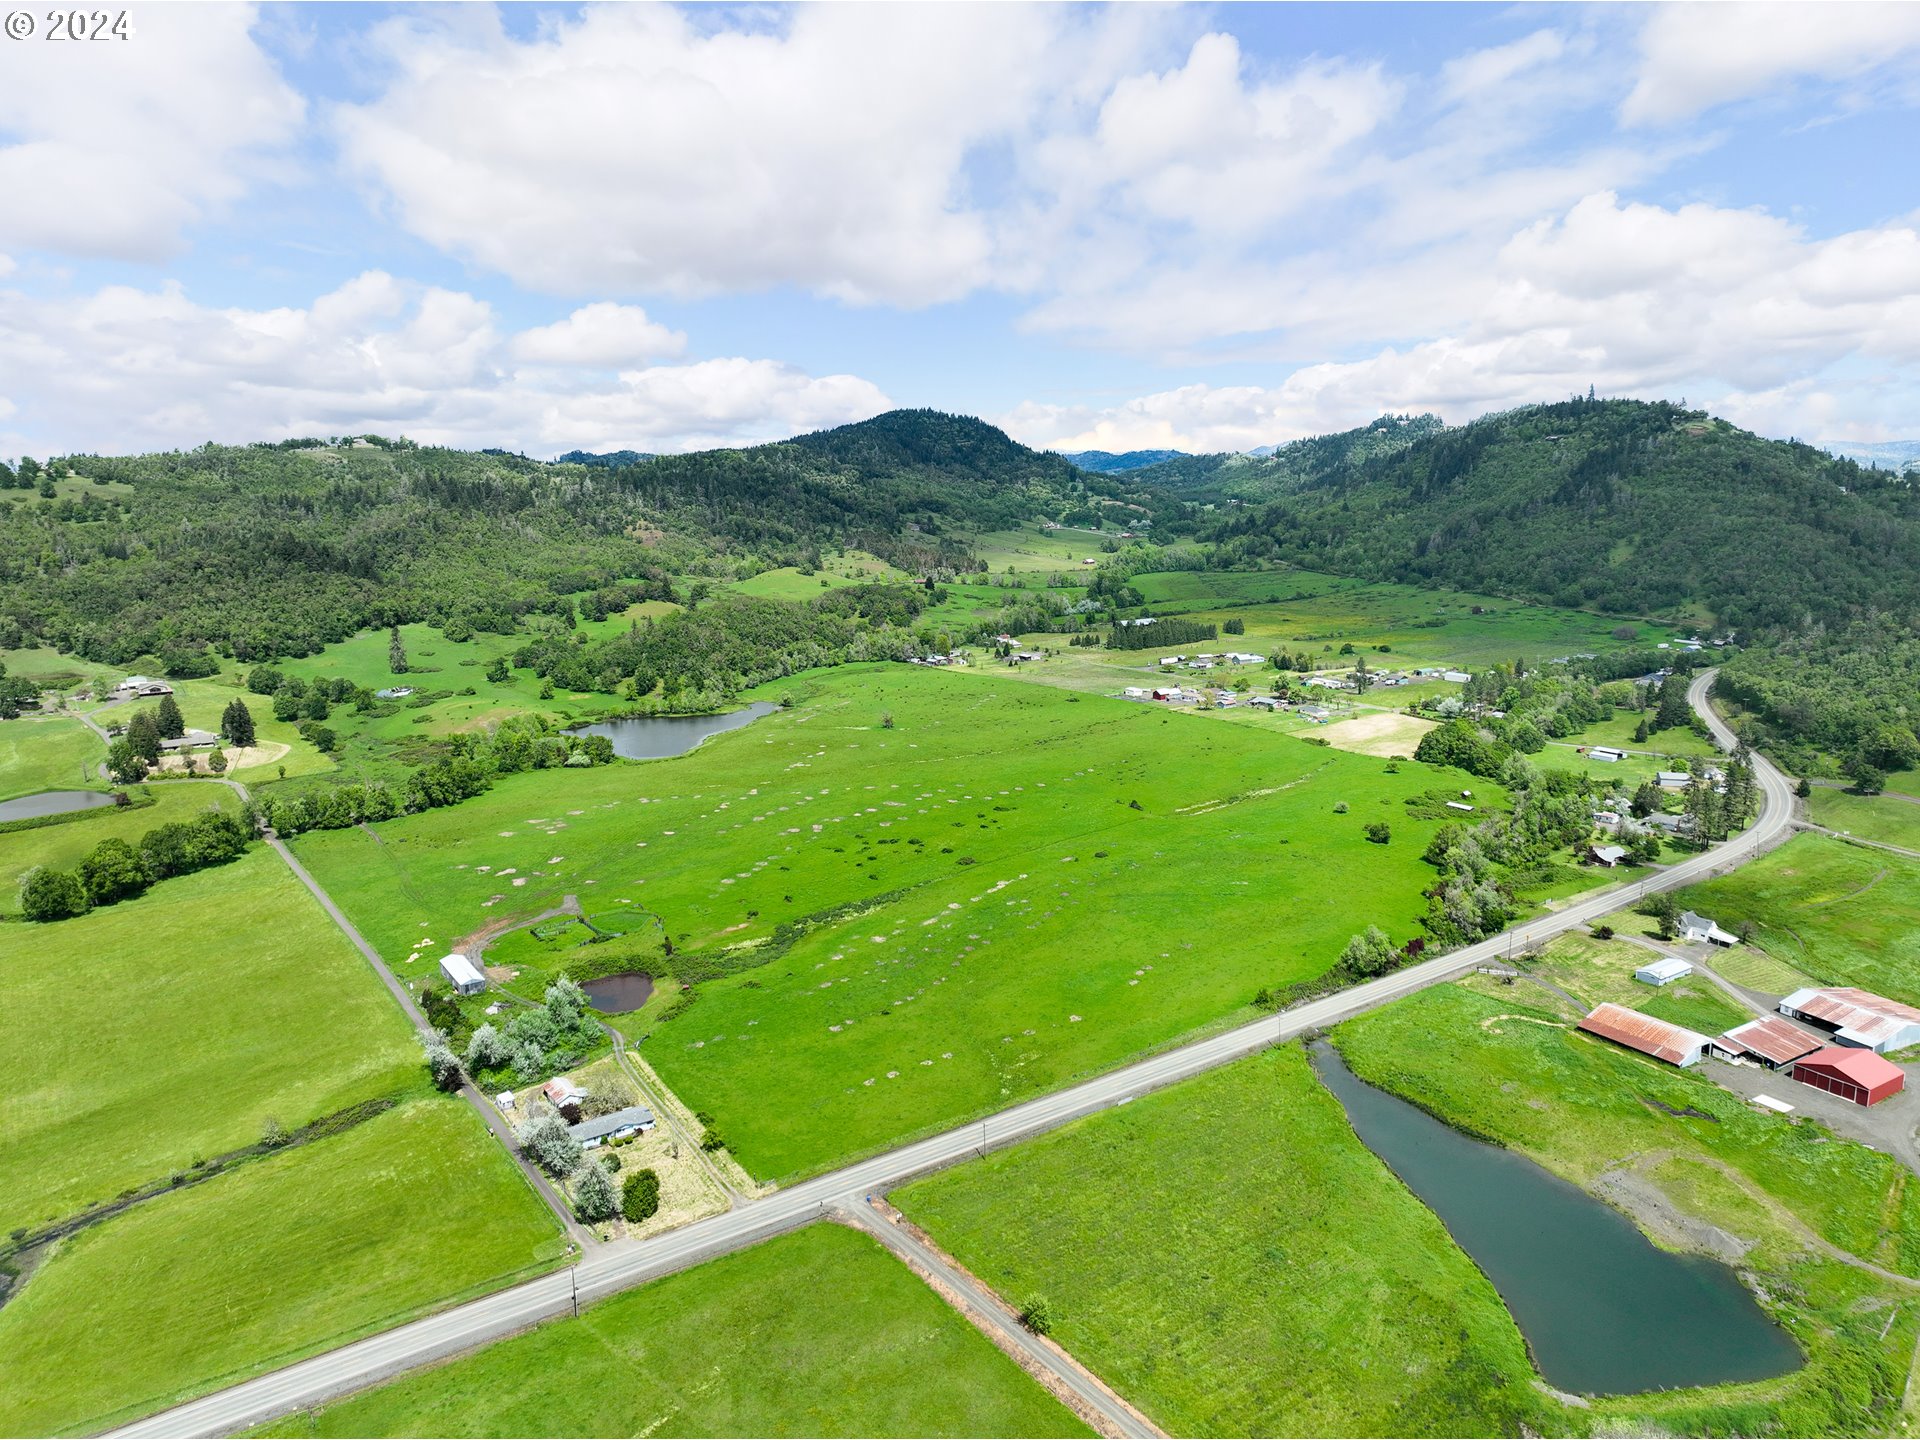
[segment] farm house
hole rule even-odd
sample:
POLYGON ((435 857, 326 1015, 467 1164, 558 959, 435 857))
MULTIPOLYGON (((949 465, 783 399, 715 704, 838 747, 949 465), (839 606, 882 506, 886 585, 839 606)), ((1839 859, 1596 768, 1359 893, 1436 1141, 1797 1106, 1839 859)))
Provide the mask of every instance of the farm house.
POLYGON ((643 1106, 631 1106, 570 1126, 569 1133, 585 1149, 596 1148, 608 1140, 651 1131, 657 1123, 651 1110, 643 1106))
POLYGON ((485 977, 463 953, 452 952, 442 958, 439 963, 440 972, 457 994, 470 995, 481 993, 487 987, 485 977))
POLYGON ((1869 1050, 1839 1047, 1826 1047, 1798 1061, 1792 1071, 1792 1078, 1863 1107, 1870 1106, 1900 1092, 1904 1087, 1904 1074, 1900 1068, 1869 1050))
POLYGON ((1700 1062, 1711 1042, 1706 1036, 1611 1003, 1602 1003, 1579 1022, 1579 1029, 1661 1061, 1684 1068, 1700 1062))

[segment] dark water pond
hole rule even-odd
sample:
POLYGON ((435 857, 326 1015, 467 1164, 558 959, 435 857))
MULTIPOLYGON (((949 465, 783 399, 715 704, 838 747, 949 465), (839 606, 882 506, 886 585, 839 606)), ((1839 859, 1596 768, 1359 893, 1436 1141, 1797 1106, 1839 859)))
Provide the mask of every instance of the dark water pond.
POLYGON ((0 823, 60 814, 118 803, 114 794, 94 791, 48 791, 0 802, 0 823))
POLYGON ((1321 1042, 1312 1051, 1321 1078, 1343 1105, 1358 1136, 1435 1212, 1500 1293, 1523 1333, 1545 1380, 1562 1390, 1594 1396, 1767 1378, 1790 1372, 1804 1363, 1795 1342, 1766 1316, 1729 1267, 1708 1258, 1658 1250, 1624 1215, 1518 1154, 1469 1138, 1401 1099, 1358 1080, 1331 1046, 1321 1042))
POLYGON ((603 977, 585 982, 581 986, 593 1008, 608 1014, 623 1014, 641 1008, 653 994, 654 982, 650 976, 635 971, 603 977))
POLYGON ((778 708, 767 702, 756 702, 742 710, 719 715, 630 717, 595 723, 580 727, 574 733, 603 735, 611 740, 616 755, 630 759, 666 758, 687 753, 709 736, 742 727, 778 708))

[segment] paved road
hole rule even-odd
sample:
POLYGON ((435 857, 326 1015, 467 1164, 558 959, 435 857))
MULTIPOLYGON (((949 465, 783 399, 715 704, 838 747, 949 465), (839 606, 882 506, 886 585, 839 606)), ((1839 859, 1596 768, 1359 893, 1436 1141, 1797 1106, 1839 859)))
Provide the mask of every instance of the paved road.
MULTIPOLYGON (((1683 886, 1730 870, 1781 840, 1791 831, 1793 796, 1790 782, 1764 757, 1753 757, 1762 799, 1761 815, 1748 831, 1629 887, 1586 898, 1496 937, 1261 1020, 1137 1061, 1092 1079, 825 1175, 647 1241, 615 1241, 587 1252, 573 1270, 522 1284, 282 1369, 129 1426, 118 1434, 164 1436, 229 1433, 331 1398, 567 1312, 576 1304, 569 1280, 577 1277, 579 1303, 598 1299, 811 1222, 846 1195, 884 1194, 906 1180, 1052 1129, 1308 1032, 1333 1025, 1635 903, 1646 893, 1683 886)), ((1729 749, 1735 737, 1705 703, 1713 671, 1705 671, 1690 686, 1689 699, 1729 749)))
POLYGON ((1048 1373, 1102 1420, 1102 1434, 1147 1440, 1165 1436, 1062 1349, 1027 1331, 996 1297, 889 1215, 875 1208, 863 1195, 848 1195, 834 1207, 836 1213, 868 1232, 924 1277, 931 1275, 945 1291, 944 1300, 958 1295, 968 1319, 1006 1349, 1048 1373))

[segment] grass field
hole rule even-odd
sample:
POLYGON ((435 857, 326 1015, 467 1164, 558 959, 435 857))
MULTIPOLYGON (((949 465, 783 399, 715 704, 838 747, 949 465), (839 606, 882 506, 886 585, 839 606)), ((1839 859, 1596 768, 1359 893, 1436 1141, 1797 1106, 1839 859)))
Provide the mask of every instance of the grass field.
MULTIPOLYGON (((1575 1020, 1599 1003, 1612 1002, 1712 1036, 1754 1018, 1751 1011, 1738 1005, 1711 981, 1697 975, 1658 988, 1635 980, 1634 970, 1660 957, 1645 947, 1621 940, 1602 941, 1580 930, 1557 936, 1538 957, 1524 966, 1525 972, 1574 996, 1580 1006, 1560 1018, 1575 1020)), ((1560 1003, 1551 993, 1537 985, 1504 986, 1491 977, 1478 976, 1465 984, 1493 998, 1516 998, 1536 1008, 1558 1009, 1560 1003)))
POLYGON ((95 734, 77 719, 63 716, 31 716, 0 723, 0 800, 47 790, 66 789, 100 790, 107 787, 98 772, 107 750, 95 734))
POLYGON ((1920 1004, 1920 861, 1814 834, 1803 834, 1725 877, 1679 892, 1678 901, 1730 928, 1749 921, 1756 927, 1756 940, 1765 950, 1822 984, 1858 986, 1912 1004, 1920 1004))
POLYGON ((713 1112, 741 1161, 760 1177, 785 1178, 1005 1104, 1249 1009, 1255 990, 1322 973, 1363 919, 1410 937, 1432 872, 1418 858, 1437 821, 1413 819, 1403 802, 1459 777, 1311 746, 1277 735, 1019 683, 992 672, 930 672, 893 666, 841 668, 780 683, 802 701, 672 761, 513 776, 466 804, 360 830, 303 835, 296 848, 373 942, 397 956, 423 934, 450 941, 490 922, 537 913, 573 893, 591 910, 614 911, 623 898, 664 917, 680 973, 721 974, 644 1042, 647 1061, 695 1107, 713 1112), (1392 843, 1368 844, 1362 826, 1389 819, 1392 843))
POLYGON ((558 1262, 563 1242, 551 1216, 469 1108, 455 1099, 429 1095, 331 1138, 275 1154, 192 1188, 167 1194, 63 1241, 0 1313, 0 1434, 87 1433, 330 1346, 433 1306, 558 1262))
POLYGON ((1411 756, 1426 733, 1437 727, 1437 723, 1411 716, 1373 712, 1334 722, 1320 729, 1318 735, 1333 747, 1375 757, 1411 756))
MULTIPOLYGON (((0 1230, 67 1215, 202 1158, 257 1141, 268 1115, 291 1129, 324 1113, 416 1083, 421 1071, 408 1026, 370 971, 278 858, 261 845, 230 865, 161 882, 143 896, 56 924, 0 928, 0 1011, 10 1016, 13 1039, 0 1050, 0 1154, 0 1230)), ((62 836, 89 828, 83 823, 5 836, 8 841, 62 836)), ((134 812, 152 821, 162 807, 134 812)))
POLYGON ((151 783, 138 792, 153 797, 154 804, 123 807, 96 807, 66 822, 0 833, 0 915, 19 915, 21 883, 29 871, 39 866, 70 870, 101 841, 114 837, 134 846, 145 833, 165 824, 192 819, 210 809, 234 812, 241 808, 237 795, 225 786, 201 782, 151 783))
POLYGON ((1076 1419, 871 1239, 838 1226, 822 1223, 596 1304, 580 1314, 310 1413, 289 1416, 262 1433, 285 1436, 728 1436, 1063 1436, 1089 1433, 1076 1419))
MULTIPOLYGON (((1684 758, 1697 756, 1710 757, 1721 753, 1710 739, 1698 735, 1689 727, 1668 728, 1655 732, 1645 741, 1635 741, 1634 736, 1643 716, 1636 712, 1621 710, 1610 720, 1593 724, 1566 738, 1567 743, 1590 746, 1597 745, 1652 752, 1658 755, 1684 758)), ((1662 768, 1686 768, 1681 765, 1662 768)))
POLYGON ((1920 804, 1892 796, 1865 797, 1826 787, 1814 787, 1808 801, 1812 818, 1823 826, 1859 837, 1920 851, 1920 804))
POLYGON ((1251 1058, 895 1192, 895 1202, 1013 1304, 1046 1299, 1056 1339, 1173 1435, 1474 1435, 1556 1432, 1557 1407, 1533 1389, 1524 1343, 1496 1293, 1433 1215, 1360 1143, 1296 1045, 1251 1058))
POLYGON ((1576 1184, 1608 1196, 1666 1245, 1685 1244, 1673 1221, 1710 1224, 1751 1244, 1743 1260, 1772 1311, 1810 1354, 1805 1369, 1774 1381, 1604 1400, 1570 1421, 1601 1434, 1862 1434, 1892 1431, 1913 1349, 1914 1291, 1814 1250, 1802 1226, 1850 1254, 1908 1275, 1920 1274, 1920 1183, 1888 1155, 1831 1136, 1823 1127, 1759 1113, 1700 1074, 1678 1071, 1556 1024, 1551 1008, 1531 1006, 1517 988, 1496 998, 1446 984, 1340 1025, 1333 1037, 1357 1074, 1467 1131, 1519 1151, 1576 1184), (1708 1112, 1713 1121, 1664 1113, 1650 1101, 1708 1112))
MULTIPOLYGON (((243 765, 236 763, 226 777, 252 783, 276 779, 282 770, 290 777, 332 771, 335 763, 299 735, 297 723, 274 720, 270 699, 248 693, 237 674, 230 674, 203 679, 169 681, 187 727, 218 734, 224 709, 236 696, 245 700, 254 718, 259 749, 267 758, 261 762, 243 765)), ((144 700, 92 705, 87 712, 103 727, 125 726, 140 709, 152 710, 158 701, 144 700)), ((206 752, 199 752, 202 769, 206 752)))

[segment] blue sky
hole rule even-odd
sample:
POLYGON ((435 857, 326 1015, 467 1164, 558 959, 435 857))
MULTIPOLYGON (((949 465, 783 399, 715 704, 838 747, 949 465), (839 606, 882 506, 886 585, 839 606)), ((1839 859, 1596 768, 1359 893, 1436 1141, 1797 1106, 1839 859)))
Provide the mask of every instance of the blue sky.
POLYGON ((984 415, 1038 446, 1244 448, 1364 422, 1383 411, 1435 410, 1450 421, 1575 391, 1690 399, 1766 434, 1869 441, 1920 434, 1920 5, 949 7, 228 6, 136 6, 126 42, 0 42, 0 454, 127 450, 367 429, 462 445, 667 449, 756 442, 911 403, 984 415))

